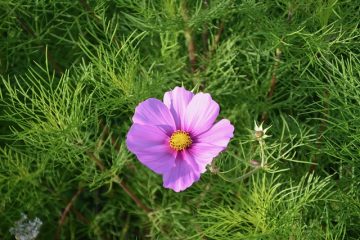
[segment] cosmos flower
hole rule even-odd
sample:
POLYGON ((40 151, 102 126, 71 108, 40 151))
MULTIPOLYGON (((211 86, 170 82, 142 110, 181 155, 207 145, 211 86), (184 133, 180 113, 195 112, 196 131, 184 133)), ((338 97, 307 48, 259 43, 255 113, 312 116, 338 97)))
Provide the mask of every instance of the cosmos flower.
POLYGON ((233 135, 234 128, 228 119, 224 119, 214 124, 219 112, 219 105, 211 98, 210 94, 204 93, 194 94, 181 87, 177 87, 173 90, 165 93, 163 102, 157 99, 152 98, 148 99, 141 103, 136 107, 132 125, 127 135, 126 143, 129 150, 136 155, 140 162, 158 174, 163 175, 163 187, 172 189, 177 192, 182 191, 189 187, 195 182, 199 180, 201 174, 206 171, 206 165, 210 164, 217 155, 226 148, 233 135))

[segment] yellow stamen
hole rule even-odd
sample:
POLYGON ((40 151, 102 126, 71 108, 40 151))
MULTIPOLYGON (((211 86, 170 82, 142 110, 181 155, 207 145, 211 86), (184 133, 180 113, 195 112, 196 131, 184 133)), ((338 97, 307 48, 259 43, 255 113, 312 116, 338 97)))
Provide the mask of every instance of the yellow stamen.
POLYGON ((169 142, 172 149, 179 151, 183 150, 189 147, 192 143, 189 133, 186 132, 181 130, 176 130, 172 135, 169 142))

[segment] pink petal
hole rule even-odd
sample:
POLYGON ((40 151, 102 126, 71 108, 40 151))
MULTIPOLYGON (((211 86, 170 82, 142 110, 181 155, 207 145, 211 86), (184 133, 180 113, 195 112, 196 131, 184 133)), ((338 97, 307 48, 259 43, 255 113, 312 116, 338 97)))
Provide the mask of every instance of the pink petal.
POLYGON ((164 180, 163 187, 173 189, 176 193, 184 190, 192 185, 192 184, 200 179, 200 174, 198 166, 193 157, 190 153, 186 151, 178 152, 178 155, 175 161, 175 166, 169 171, 163 175, 163 182, 164 180))
POLYGON ((197 136, 196 141, 198 142, 207 143, 218 146, 223 147, 224 150, 228 144, 230 139, 233 137, 234 127, 230 122, 230 121, 226 119, 222 119, 222 120, 218 122, 214 125, 207 131, 197 136))
POLYGON ((210 94, 198 93, 192 99, 186 109, 185 115, 183 116, 182 123, 182 130, 190 132, 192 136, 196 136, 210 129, 217 117, 219 113, 219 106, 216 102, 212 100, 210 94))
POLYGON ((181 119, 182 119, 185 112, 187 106, 193 97, 195 95, 191 92, 186 90, 185 88, 181 87, 175 87, 174 90, 165 93, 164 96, 163 101, 166 106, 170 109, 171 114, 172 114, 175 121, 176 126, 177 130, 181 128, 181 119))
POLYGON ((169 146, 169 137, 159 128, 155 126, 147 125, 142 125, 134 123, 130 129, 127 135, 126 142, 128 149, 136 155, 140 162, 155 172, 159 174, 163 174, 169 172, 175 164, 176 152, 172 151, 169 146))
POLYGON ((210 129, 204 133, 200 134, 196 139, 196 142, 192 144, 191 148, 188 150, 194 158, 198 165, 202 174, 206 169, 206 165, 210 164, 215 157, 222 151, 226 148, 230 140, 233 136, 234 128, 231 124, 229 120, 223 119, 217 123, 210 129))
POLYGON ((141 103, 136 107, 134 116, 133 117, 133 122, 138 124, 158 126, 162 129, 170 136, 174 130, 175 132, 175 123, 169 109, 165 105, 164 103, 157 99, 151 98, 146 100, 141 103))
POLYGON ((214 158, 223 150, 223 148, 204 143, 196 143, 192 145, 191 149, 188 150, 195 160, 198 165, 200 172, 203 173, 206 171, 206 166, 211 163, 214 158))

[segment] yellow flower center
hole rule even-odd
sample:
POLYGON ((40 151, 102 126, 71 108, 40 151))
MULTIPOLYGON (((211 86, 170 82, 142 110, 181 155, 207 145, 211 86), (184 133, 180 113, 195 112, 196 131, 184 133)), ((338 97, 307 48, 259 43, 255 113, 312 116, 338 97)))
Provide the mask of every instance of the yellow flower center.
POLYGON ((170 138, 170 147, 175 150, 180 151, 185 149, 189 147, 192 143, 189 133, 188 133, 184 131, 178 130, 174 132, 170 138))

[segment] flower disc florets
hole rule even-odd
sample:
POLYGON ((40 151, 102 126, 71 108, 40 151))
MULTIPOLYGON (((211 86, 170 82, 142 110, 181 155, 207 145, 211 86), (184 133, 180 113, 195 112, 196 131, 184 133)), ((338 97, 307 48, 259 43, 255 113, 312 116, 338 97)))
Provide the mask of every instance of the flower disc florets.
POLYGON ((186 132, 181 130, 177 130, 172 134, 169 142, 172 149, 179 151, 183 150, 189 147, 192 143, 191 137, 190 137, 189 133, 186 132))

